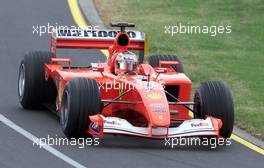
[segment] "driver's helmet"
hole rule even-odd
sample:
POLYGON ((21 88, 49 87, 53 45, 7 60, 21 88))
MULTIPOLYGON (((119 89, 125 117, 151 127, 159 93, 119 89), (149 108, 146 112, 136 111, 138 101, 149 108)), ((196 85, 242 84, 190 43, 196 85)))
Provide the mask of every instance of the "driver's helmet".
POLYGON ((138 64, 137 56, 132 52, 128 51, 124 51, 126 52, 119 53, 116 58, 115 63, 115 72, 116 74, 123 73, 128 73, 135 72, 137 70, 138 64))

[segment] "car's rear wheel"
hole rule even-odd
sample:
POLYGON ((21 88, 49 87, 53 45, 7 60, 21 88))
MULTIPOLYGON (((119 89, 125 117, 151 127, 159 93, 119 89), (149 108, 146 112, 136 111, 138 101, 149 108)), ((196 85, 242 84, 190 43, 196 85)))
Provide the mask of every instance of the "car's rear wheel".
POLYGON ((184 73, 183 65, 182 64, 179 58, 175 55, 151 55, 153 56, 149 56, 148 59, 149 64, 154 68, 159 66, 159 62, 162 61, 176 61, 180 64, 177 66, 172 66, 175 71, 180 73, 184 73))
POLYGON ((90 123, 89 116, 95 115, 99 113, 101 109, 101 100, 100 93, 97 82, 94 80, 86 78, 76 78, 69 81, 65 87, 62 96, 62 105, 60 119, 60 123, 64 133, 68 138, 75 137, 81 137, 87 135, 86 132, 90 123))
POLYGON ((231 136, 233 128, 234 120, 234 115, 233 100, 230 89, 229 88, 225 82, 219 81, 209 81, 201 84, 201 86, 196 90, 194 98, 194 104, 195 102, 194 109, 194 117, 197 118, 205 118, 206 116, 207 115, 212 116, 218 118, 222 120, 223 125, 220 131, 220 135, 224 138, 227 138, 231 136))
POLYGON ((42 108, 43 103, 54 103, 54 102, 56 98, 56 88, 52 80, 51 79, 47 80, 45 80, 44 68, 44 64, 49 64, 52 57, 52 55, 50 52, 36 51, 34 52, 30 52, 24 56, 24 57, 20 64, 18 82, 18 92, 19 100, 22 106, 26 109, 37 109, 42 108))

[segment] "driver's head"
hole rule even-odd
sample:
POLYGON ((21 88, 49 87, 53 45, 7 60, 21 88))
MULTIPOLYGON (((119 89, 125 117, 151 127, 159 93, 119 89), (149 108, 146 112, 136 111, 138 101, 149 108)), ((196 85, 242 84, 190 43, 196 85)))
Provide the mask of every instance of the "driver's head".
POLYGON ((133 53, 129 51, 124 51, 126 52, 119 53, 116 58, 115 63, 115 73, 117 74, 122 73, 126 73, 135 72, 137 70, 138 64, 137 56, 133 53))

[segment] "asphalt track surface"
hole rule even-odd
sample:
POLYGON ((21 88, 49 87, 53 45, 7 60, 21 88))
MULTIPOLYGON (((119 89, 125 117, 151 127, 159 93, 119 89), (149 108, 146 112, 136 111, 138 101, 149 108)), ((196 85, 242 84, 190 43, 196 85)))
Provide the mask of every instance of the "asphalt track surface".
MULTIPOLYGON (((20 1, 10 0, 0 1, 0 56, 0 91, 1 95, 0 102, 0 113, 13 122, 37 137, 64 137, 60 127, 58 118, 53 114, 47 111, 29 111, 23 110, 18 101, 17 94, 17 80, 19 63, 25 53, 32 50, 49 50, 49 36, 45 35, 41 37, 32 34, 33 25, 61 24, 62 25, 74 25, 66 0, 47 0, 43 1, 29 0, 20 1)), ((79 163, 87 167, 149 167, 153 168, 158 167, 194 167, 198 168, 211 167, 263 167, 264 163, 264 157, 248 148, 232 140, 232 145, 228 147, 220 147, 213 150, 207 147, 199 147, 195 146, 189 147, 177 147, 173 149, 164 146, 164 141, 153 140, 131 137, 109 135, 100 140, 100 146, 86 146, 82 149, 77 146, 52 146, 57 150, 79 163)), ((12 168, 19 167, 23 168, 36 167, 72 167, 72 166, 43 149, 33 145, 31 141, 4 124, 0 121, 0 168, 12 168)), ((74 63, 78 64, 87 65, 92 61, 103 60, 104 58, 99 51, 94 50, 82 52, 63 51, 59 55, 79 55, 74 63)))

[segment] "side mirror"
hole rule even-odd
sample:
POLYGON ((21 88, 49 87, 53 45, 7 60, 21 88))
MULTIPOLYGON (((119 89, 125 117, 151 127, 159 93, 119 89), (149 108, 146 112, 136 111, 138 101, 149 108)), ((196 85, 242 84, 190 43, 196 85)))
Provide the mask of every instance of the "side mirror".
POLYGON ((179 67, 179 62, 177 61, 159 61, 159 67, 164 68, 165 67, 169 68, 166 70, 169 71, 174 70, 172 71, 177 70, 174 68, 177 68, 178 71, 179 67))
POLYGON ((159 67, 166 66, 178 66, 179 64, 179 62, 177 61, 159 61, 159 67))
POLYGON ((99 63, 91 63, 92 69, 93 71, 97 71, 102 73, 104 70, 104 66, 103 66, 99 63))
POLYGON ((72 63, 71 59, 67 58, 51 58, 51 62, 52 64, 56 63, 60 63, 58 62, 63 63, 67 63, 68 64, 68 68, 71 69, 71 61, 72 63))
POLYGON ((161 73, 166 73, 167 72, 167 68, 159 68, 155 69, 156 73, 160 74, 161 73))
POLYGON ((161 73, 166 73, 167 72, 167 68, 158 68, 156 69, 155 70, 156 74, 157 72, 156 81, 157 79, 161 73))

